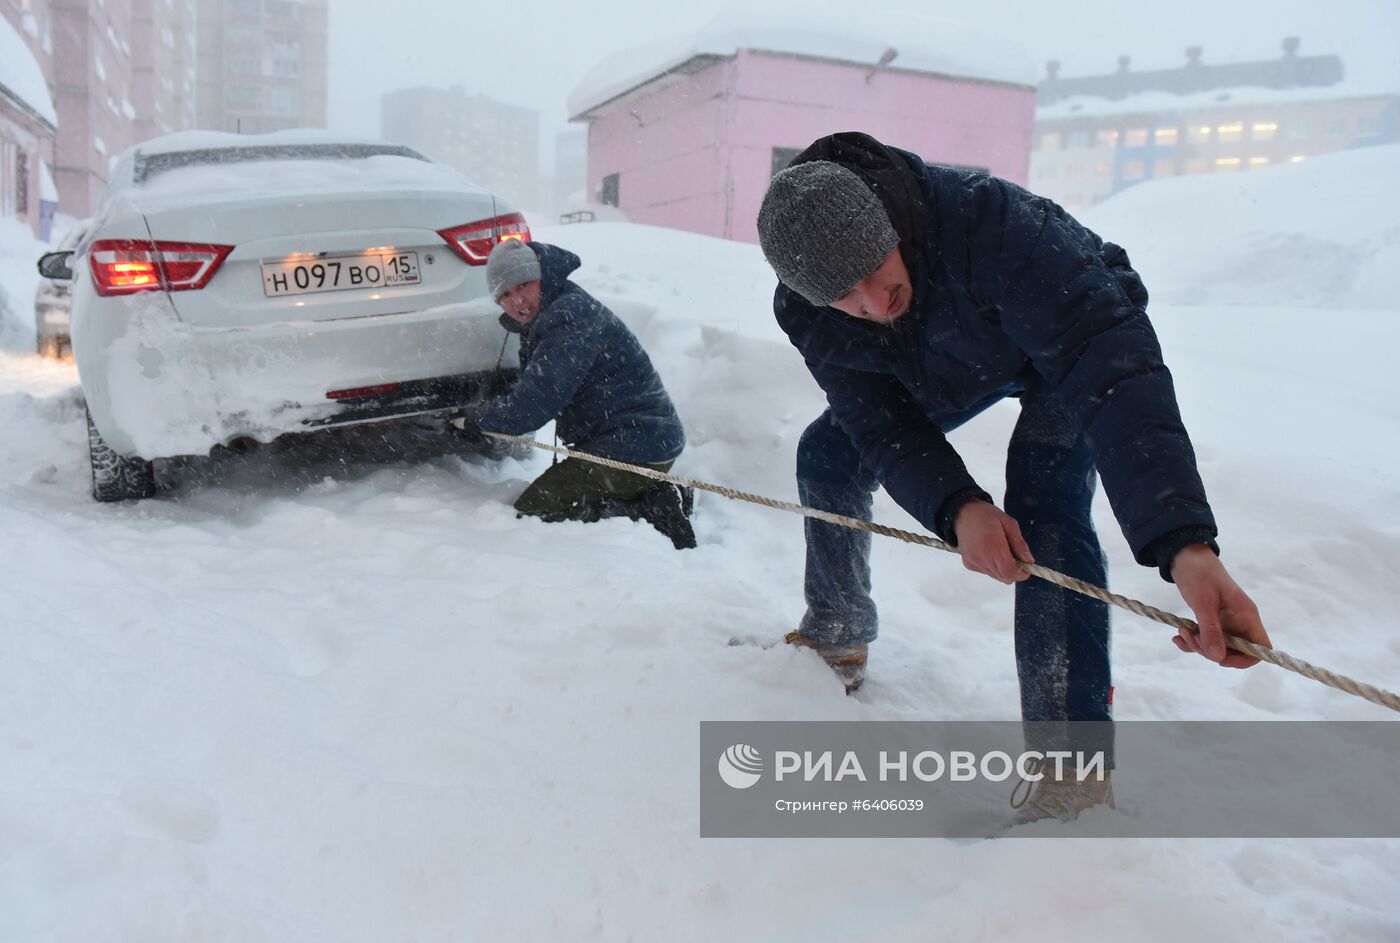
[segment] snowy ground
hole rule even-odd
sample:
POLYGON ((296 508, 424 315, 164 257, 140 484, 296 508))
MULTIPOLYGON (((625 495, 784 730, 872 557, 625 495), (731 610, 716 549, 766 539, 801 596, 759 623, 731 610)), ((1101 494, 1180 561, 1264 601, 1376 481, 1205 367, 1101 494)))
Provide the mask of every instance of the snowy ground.
MULTIPOLYGON (((547 460, 490 462, 441 456, 386 464, 270 453, 180 475, 174 494, 141 504, 97 505, 89 498, 80 394, 72 367, 37 359, 26 327, 36 247, 11 228, 0 232, 0 281, 10 298, 0 355, 0 941, 17 941, 720 940, 1396 940, 1400 841, 1008 840, 969 845, 935 840, 699 840, 696 753, 701 719, 915 720, 1016 717, 1009 591, 935 552, 878 540, 874 566, 884 626, 865 689, 851 699, 811 653, 726 646, 732 635, 780 636, 801 615, 799 519, 701 495, 698 550, 679 554, 644 524, 550 525, 516 519, 508 503, 547 460)), ((1237 579, 1255 596, 1280 649, 1393 689, 1400 685, 1394 564, 1400 557, 1400 415, 1392 355, 1400 341, 1394 229, 1345 221, 1396 217, 1400 162, 1393 148, 1231 178, 1146 186, 1086 219, 1123 243, 1173 303, 1152 307, 1237 579), (1288 199, 1295 215, 1321 186, 1312 237, 1342 251, 1297 252, 1288 270, 1299 290, 1278 293, 1262 246, 1295 232, 1269 209, 1288 199), (1207 282, 1196 265, 1202 232, 1221 236, 1207 282), (1239 285, 1260 284, 1259 307, 1241 307, 1239 285)), ((755 248, 621 223, 537 229, 584 257, 580 281, 610 302, 646 343, 680 407, 692 441, 678 472, 789 498, 795 441, 822 399, 766 312, 772 281, 755 248)), ((1116 708, 1119 718, 1391 719, 1386 711, 1267 666, 1231 673, 1175 652, 1166 629, 1125 614, 1115 624, 1116 708)), ((995 492, 1015 407, 1002 407, 954 437, 981 481, 995 492)), ((1099 512, 1117 590, 1180 612, 1175 590, 1132 562, 1105 505, 1099 512)), ((881 496, 876 516, 900 527, 911 522, 881 496)))

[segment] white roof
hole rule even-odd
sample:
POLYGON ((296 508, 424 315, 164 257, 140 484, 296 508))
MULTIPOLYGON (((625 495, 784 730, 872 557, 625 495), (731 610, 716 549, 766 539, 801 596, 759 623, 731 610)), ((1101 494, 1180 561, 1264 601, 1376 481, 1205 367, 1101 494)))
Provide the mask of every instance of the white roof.
POLYGON ((706 55, 732 57, 740 50, 757 50, 857 63, 873 67, 889 48, 898 50, 890 68, 1035 87, 1038 78, 1036 65, 1026 51, 1007 40, 955 22, 924 17, 883 15, 866 21, 847 16, 838 18, 818 11, 782 16, 766 11, 738 11, 719 15, 695 34, 676 37, 621 52, 599 63, 585 75, 568 98, 568 113, 577 117, 696 57, 706 55))
POLYGON ((0 86, 12 96, 19 100, 53 126, 57 127, 58 121, 57 114, 40 66, 22 37, 6 19, 0 16, 0 86))

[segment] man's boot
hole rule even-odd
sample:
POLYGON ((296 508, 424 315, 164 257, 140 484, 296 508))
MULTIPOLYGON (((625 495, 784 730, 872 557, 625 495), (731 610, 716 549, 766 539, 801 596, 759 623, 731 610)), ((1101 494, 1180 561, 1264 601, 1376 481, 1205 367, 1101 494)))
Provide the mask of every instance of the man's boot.
POLYGON ((865 673, 869 646, 864 644, 848 646, 823 644, 809 640, 794 629, 785 636, 784 641, 788 644, 811 649, 821 657, 843 683, 847 694, 854 693, 862 684, 865 679, 865 673))
POLYGON ((1103 805, 1111 809, 1116 808, 1111 782, 1111 773, 1093 774, 1080 781, 1075 770, 1064 769, 1065 777, 1057 780, 1047 771, 1047 765, 1042 762, 1035 765, 1031 772, 1044 774, 1042 779, 1034 784, 1029 780, 1022 780, 1013 791, 1010 802, 1017 811, 1007 827, 1012 827, 1053 818, 1063 822, 1073 821, 1085 810, 1103 805))
POLYGON ((689 518, 688 501, 683 489, 669 482, 659 482, 636 499, 639 515, 661 533, 670 539, 676 549, 691 549, 698 545, 689 518))

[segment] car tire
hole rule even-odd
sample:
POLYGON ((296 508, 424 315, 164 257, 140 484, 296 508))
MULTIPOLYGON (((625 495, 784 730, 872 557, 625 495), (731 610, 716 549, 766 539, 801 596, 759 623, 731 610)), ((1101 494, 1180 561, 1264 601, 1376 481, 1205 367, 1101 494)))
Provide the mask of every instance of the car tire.
POLYGON ((85 408, 92 479, 92 493, 95 501, 106 502, 143 499, 153 496, 158 489, 154 474, 153 462, 137 457, 124 456, 111 449, 101 437, 90 415, 85 408))

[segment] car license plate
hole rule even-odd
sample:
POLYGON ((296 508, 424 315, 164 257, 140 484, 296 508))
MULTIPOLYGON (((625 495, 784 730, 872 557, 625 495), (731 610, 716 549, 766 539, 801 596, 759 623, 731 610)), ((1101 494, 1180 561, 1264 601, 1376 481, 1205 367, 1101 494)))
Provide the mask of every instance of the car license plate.
POLYGON ((384 288, 418 284, 420 280, 417 252, 369 252, 339 255, 308 255, 261 263, 265 295, 269 297, 344 290, 384 288))

